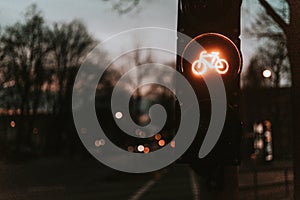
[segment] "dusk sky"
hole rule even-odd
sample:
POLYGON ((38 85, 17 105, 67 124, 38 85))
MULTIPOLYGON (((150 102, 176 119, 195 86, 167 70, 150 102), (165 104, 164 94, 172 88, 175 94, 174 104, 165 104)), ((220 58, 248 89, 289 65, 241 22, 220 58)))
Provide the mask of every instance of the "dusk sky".
MULTIPOLYGON (((129 13, 121 15, 112 9, 112 3, 117 1, 90 0, 84 1, 62 0, 14 0, 6 1, 2 0, 0 3, 0 10, 1 26, 10 25, 22 19, 27 7, 34 3, 35 3, 42 12, 45 17, 47 23, 70 21, 74 19, 79 19, 83 21, 95 38, 101 41, 105 40, 113 35, 133 28, 142 27, 161 27, 176 30, 177 22, 177 1, 171 0, 153 0, 141 1, 139 5, 129 13)), ((246 68, 252 55, 256 52, 257 42, 252 38, 244 37, 243 32, 243 27, 249 26, 254 20, 257 15, 262 9, 256 0, 244 0, 242 10, 242 17, 241 21, 242 27, 242 33, 241 37, 242 41, 242 50, 244 62, 244 69, 246 68)), ((142 35, 141 38, 134 38, 121 44, 120 47, 111 49, 112 52, 122 48, 122 45, 136 45, 136 40, 141 41, 147 40, 142 35)), ((174 49, 176 45, 176 38, 156 38, 162 42, 166 42, 166 45, 172 45, 174 49)), ((282 5, 280 4, 273 3, 274 5, 279 7, 282 5)))

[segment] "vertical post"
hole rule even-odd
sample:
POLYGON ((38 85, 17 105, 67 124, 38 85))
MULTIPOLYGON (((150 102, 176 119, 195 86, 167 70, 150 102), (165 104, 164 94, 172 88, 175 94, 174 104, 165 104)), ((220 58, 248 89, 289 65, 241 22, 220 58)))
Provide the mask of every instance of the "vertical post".
MULTIPOLYGON (((202 175, 200 186, 200 199, 238 200, 238 167, 236 166, 239 162, 239 148, 241 133, 239 117, 237 116, 239 111, 239 71, 237 76, 232 79, 229 72, 227 76, 223 76, 223 82, 227 85, 226 89, 227 99, 227 107, 232 109, 226 117, 227 121, 226 125, 227 129, 222 132, 223 136, 220 140, 217 150, 212 153, 208 159, 203 159, 199 161, 195 160, 190 161, 192 167, 197 173, 202 175), (212 181, 216 181, 216 188, 209 188, 207 176, 211 175, 212 181), (217 172, 213 171, 215 167, 217 172), (218 170, 222 171, 220 174, 218 170)), ((240 47, 240 9, 242 0, 179 0, 178 9, 178 25, 177 30, 182 33, 194 38, 202 34, 214 32, 224 35, 233 41, 238 48, 240 47)), ((194 90, 199 93, 198 98, 206 99, 207 93, 204 85, 201 80, 195 80, 191 80, 194 86, 194 90)), ((205 127, 210 120, 203 120, 203 124, 198 125, 203 128, 199 130, 196 139, 202 140, 205 133, 205 127)), ((178 41, 177 45, 178 53, 183 52, 185 45, 182 41, 178 41)), ((197 141, 198 143, 192 149, 192 154, 198 155, 197 148, 201 145, 201 141, 197 141)), ((208 106, 205 105, 205 101, 200 101, 204 104, 199 107, 209 110, 208 106)), ((205 114, 201 113, 201 118, 204 119, 205 114)))

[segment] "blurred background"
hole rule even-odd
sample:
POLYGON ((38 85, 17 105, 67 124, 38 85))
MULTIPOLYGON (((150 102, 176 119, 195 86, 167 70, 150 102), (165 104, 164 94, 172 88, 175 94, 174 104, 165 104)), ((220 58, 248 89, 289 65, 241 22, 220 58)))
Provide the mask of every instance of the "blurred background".
MULTIPOLYGON (((140 175, 128 174, 115 171, 103 165, 90 156, 82 144, 73 123, 72 112, 72 91, 77 71, 90 51, 98 44, 112 36, 128 29, 149 26, 177 30, 178 1, 150 0, 146 1, 132 0, 93 0, 76 2, 69 0, 38 1, 28 0, 0 1, 0 175, 0 199, 100 199, 198 199, 199 179, 186 165, 173 165, 157 172, 140 175)), ((282 29, 269 15, 259 1, 244 0, 241 9, 241 49, 243 57, 243 65, 241 77, 241 117, 243 124, 243 132, 240 152, 242 160, 239 173, 240 199, 293 199, 293 158, 292 121, 291 72, 286 43, 286 36, 282 29)), ((134 66, 148 63, 157 62, 176 67, 176 57, 149 50, 139 50, 120 56, 111 65, 100 80, 96 92, 96 110, 109 138, 122 148, 131 152, 148 153, 168 145, 175 146, 170 124, 154 136, 144 140, 142 146, 140 141, 120 135, 110 110, 110 99, 113 88, 123 74, 134 66)), ((171 116, 174 111, 171 103, 176 97, 167 89, 157 85, 144 87, 134 90, 134 82, 124 85, 124 91, 132 94, 131 107, 134 121, 139 124, 146 124, 150 121, 147 112, 150 106, 157 103, 162 104, 171 116)), ((99 50, 98 61, 103 63, 119 54, 126 46, 138 47, 156 41, 176 51, 176 36, 165 38, 153 38, 133 34, 131 39, 99 50)), ((290 11, 288 3, 284 0, 277 0, 270 3, 278 15, 287 23, 290 19, 290 11)), ((135 77, 138 84, 142 78, 160 79, 169 75, 159 74, 155 77, 147 77, 147 71, 143 77, 135 77)), ((95 140, 95 146, 101 150, 106 140, 95 140)), ((78 134, 87 133, 87 128, 82 127, 78 134)), ((136 135, 143 136, 143 132, 137 130, 136 135)), ((98 77, 86 77, 92 79, 98 77)))

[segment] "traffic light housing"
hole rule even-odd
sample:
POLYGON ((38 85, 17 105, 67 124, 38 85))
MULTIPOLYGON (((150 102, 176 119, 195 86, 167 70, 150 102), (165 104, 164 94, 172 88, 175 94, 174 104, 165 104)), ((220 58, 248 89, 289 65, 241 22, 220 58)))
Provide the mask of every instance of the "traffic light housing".
POLYGON ((208 169, 221 167, 225 165, 237 165, 240 161, 240 154, 241 124, 239 117, 240 74, 242 62, 240 51, 240 42, 239 38, 240 34, 240 12, 241 0, 179 0, 178 9, 178 32, 186 35, 193 39, 188 41, 178 36, 177 47, 178 54, 177 63, 177 70, 185 76, 192 86, 197 96, 201 112, 198 133, 192 145, 182 157, 181 162, 191 163, 192 167, 197 168, 196 171, 204 175, 208 169), (207 69, 215 70, 222 78, 225 87, 227 102, 227 107, 226 118, 223 130, 217 143, 209 154, 204 158, 198 158, 198 153, 205 137, 210 122, 211 112, 211 101, 207 86, 202 76, 209 75, 207 69))

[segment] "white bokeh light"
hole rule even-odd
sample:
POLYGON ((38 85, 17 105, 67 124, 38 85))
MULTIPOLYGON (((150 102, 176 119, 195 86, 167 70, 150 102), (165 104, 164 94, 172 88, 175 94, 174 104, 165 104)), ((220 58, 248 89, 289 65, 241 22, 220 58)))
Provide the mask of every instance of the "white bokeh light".
POLYGON ((123 116, 122 112, 117 112, 116 111, 115 116, 117 119, 121 119, 123 116))
POLYGON ((272 75, 272 73, 270 69, 265 69, 263 72, 263 76, 266 78, 270 78, 272 75))
POLYGON ((143 152, 145 148, 143 145, 139 145, 138 148, 137 148, 139 152, 143 152))

